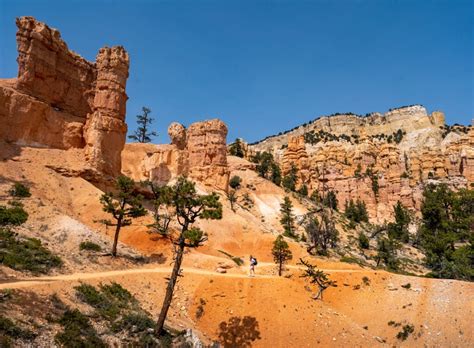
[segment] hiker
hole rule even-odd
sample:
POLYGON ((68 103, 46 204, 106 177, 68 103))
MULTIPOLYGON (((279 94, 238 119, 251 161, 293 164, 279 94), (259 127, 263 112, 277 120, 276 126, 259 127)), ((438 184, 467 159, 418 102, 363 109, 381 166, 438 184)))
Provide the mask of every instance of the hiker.
POLYGON ((250 256, 250 271, 249 275, 251 276, 253 275, 254 277, 255 273, 255 267, 257 264, 257 259, 255 258, 251 255, 250 256))

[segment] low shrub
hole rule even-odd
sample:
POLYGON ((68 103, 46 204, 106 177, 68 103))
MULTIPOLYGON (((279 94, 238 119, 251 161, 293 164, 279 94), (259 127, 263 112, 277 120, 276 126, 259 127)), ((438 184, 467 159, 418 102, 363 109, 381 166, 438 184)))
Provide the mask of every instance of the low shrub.
POLYGON ((16 182, 12 187, 9 192, 11 196, 24 198, 26 197, 30 197, 31 195, 29 188, 25 185, 19 182, 16 182))
POLYGON ((61 346, 66 347, 108 347, 101 339, 90 323, 88 317, 83 314, 77 309, 72 310, 67 309, 59 320, 59 324, 63 327, 63 331, 59 332, 55 337, 55 341, 61 346))
POLYGON ((368 237, 363 233, 360 233, 358 239, 359 247, 362 249, 369 249, 370 245, 368 237))
POLYGON ((81 242, 79 247, 81 251, 82 250, 85 250, 99 252, 102 250, 101 246, 93 242, 89 241, 84 241, 86 242, 81 242))
POLYGON ((34 333, 29 330, 23 329, 16 324, 10 319, 0 314, 0 337, 5 336, 15 339, 19 338, 21 339, 30 340, 36 337, 34 333))
POLYGON ((413 333, 414 331, 414 326, 410 324, 407 324, 402 327, 402 332, 401 330, 398 334, 397 332, 396 338, 403 341, 407 339, 409 335, 413 333))
POLYGON ((49 272, 53 268, 61 267, 63 263, 60 257, 51 253, 50 251, 43 246, 40 240, 33 238, 20 238, 17 234, 10 230, 6 229, 0 229, 0 263, 6 266, 19 271, 29 271, 36 274, 40 273, 44 274, 49 272))
POLYGON ((0 226, 8 226, 6 225, 18 226, 22 224, 27 221, 28 217, 28 213, 24 210, 22 206, 16 205, 10 207, 0 206, 0 226))

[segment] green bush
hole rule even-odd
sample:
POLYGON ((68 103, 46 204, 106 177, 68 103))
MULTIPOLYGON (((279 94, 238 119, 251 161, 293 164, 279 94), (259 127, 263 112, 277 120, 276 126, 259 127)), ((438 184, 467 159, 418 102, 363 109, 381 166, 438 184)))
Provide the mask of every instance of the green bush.
POLYGON ((16 182, 12 187, 9 192, 11 196, 18 197, 30 197, 31 195, 29 188, 23 184, 19 182, 16 182))
POLYGON ((33 339, 36 335, 32 332, 28 330, 23 329, 17 325, 10 319, 0 314, 0 338, 3 336, 7 336, 14 339, 18 339, 17 338, 29 340, 33 339))
POLYGON ((229 182, 229 186, 234 189, 236 189, 240 187, 242 180, 240 177, 235 175, 235 176, 232 177, 229 182))
POLYGON ((359 247, 362 249, 369 249, 370 245, 368 237, 363 233, 360 233, 358 239, 359 247))
POLYGON ((348 201, 346 201, 344 215, 351 221, 355 223, 366 222, 369 220, 365 202, 358 200, 357 200, 355 204, 352 199, 348 201))
POLYGON ((66 347, 108 347, 100 338, 95 330, 90 323, 88 317, 81 313, 78 309, 70 310, 69 309, 64 312, 58 323, 63 327, 63 331, 58 333, 55 337, 55 341, 61 346, 66 347))
POLYGON ((422 215, 422 222, 418 234, 418 240, 426 256, 426 264, 432 271, 429 276, 443 278, 450 278, 474 281, 474 237, 472 231, 474 224, 474 190, 461 189, 455 193, 444 184, 436 186, 428 185, 423 193, 424 199, 421 209, 422 215))
POLYGON ((124 288, 118 283, 113 282, 106 285, 100 285, 98 289, 91 285, 84 283, 75 287, 77 298, 95 308, 98 314, 105 319, 109 321, 113 321, 117 319, 124 310, 133 309, 138 308, 138 302, 129 291, 124 288))
POLYGON ((52 254, 49 250, 42 246, 42 244, 40 240, 33 238, 19 238, 17 234, 7 229, 0 229, 0 263, 6 266, 19 271, 29 271, 33 273, 48 273, 51 268, 56 268, 62 266, 62 260, 57 256, 52 254))
POLYGON ((24 210, 22 206, 15 205, 11 207, 0 206, 0 226, 12 225, 13 226, 18 226, 22 224, 27 221, 28 217, 28 213, 24 210))
POLYGON ((145 332, 150 328, 154 328, 155 324, 154 320, 150 318, 147 314, 142 312, 140 313, 131 313, 127 314, 118 322, 113 325, 113 331, 115 332, 124 331, 122 330, 130 331, 134 327, 135 332, 145 332))
POLYGON ((93 242, 89 241, 84 241, 86 242, 81 242, 79 247, 81 251, 82 250, 85 250, 99 252, 102 250, 101 246, 93 242))

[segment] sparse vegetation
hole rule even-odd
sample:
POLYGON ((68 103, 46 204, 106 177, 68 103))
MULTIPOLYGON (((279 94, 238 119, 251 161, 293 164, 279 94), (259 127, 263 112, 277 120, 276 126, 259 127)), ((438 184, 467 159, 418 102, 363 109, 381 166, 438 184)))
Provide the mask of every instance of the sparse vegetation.
POLYGON ((369 249, 370 245, 368 237, 362 232, 361 232, 358 237, 359 248, 360 247, 362 249, 369 249))
POLYGON ((325 196, 321 199, 322 204, 327 207, 329 208, 337 211, 338 210, 337 205, 338 207, 338 202, 337 197, 335 192, 331 190, 329 190, 325 196))
POLYGON ((426 264, 432 271, 430 275, 434 277, 474 280, 474 236, 472 232, 474 228, 474 190, 462 189, 457 192, 451 191, 445 184, 437 185, 428 185, 423 194, 424 200, 421 208, 422 222, 418 234, 419 243, 426 254, 426 264))
POLYGON ((295 218, 293 212, 293 205, 291 201, 288 196, 285 196, 284 201, 281 203, 280 210, 281 215, 280 222, 284 230, 283 235, 292 238, 297 238, 295 232, 295 228, 294 224, 295 222, 295 218))
POLYGON ((378 267, 382 261, 384 263, 388 270, 394 271, 398 270, 399 266, 399 261, 397 257, 397 251, 399 246, 398 242, 391 238, 382 237, 378 239, 377 248, 377 254, 375 257, 376 262, 378 267))
POLYGON ((40 240, 33 238, 22 238, 18 236, 18 234, 8 229, 0 228, 0 263, 18 271, 29 271, 35 274, 43 273, 47 273, 53 268, 57 268, 62 265, 62 261, 58 256, 54 255, 47 249, 43 246, 40 240))
POLYGON ((175 286, 180 270, 184 254, 185 248, 194 248, 198 247, 207 240, 207 235, 200 229, 192 225, 199 219, 210 219, 214 220, 222 218, 222 205, 219 201, 219 197, 215 192, 208 195, 199 195, 196 190, 194 183, 181 176, 172 187, 165 186, 161 187, 148 183, 154 195, 154 202, 155 210, 154 217, 155 223, 152 225, 153 231, 169 239, 173 245, 175 255, 172 273, 169 280, 160 314, 157 323, 157 329, 155 333, 158 336, 162 335, 164 323, 171 303, 175 286), (177 233, 168 228, 170 222, 174 217, 181 227, 181 231, 177 233))
POLYGON ((281 177, 281 171, 278 165, 275 161, 272 154, 266 151, 264 152, 257 152, 251 159, 252 162, 256 163, 256 170, 260 176, 267 179, 272 181, 274 183, 279 186, 281 183, 282 178, 281 177))
POLYGON ((229 146, 229 154, 233 156, 237 156, 238 157, 243 158, 245 154, 244 152, 243 145, 240 138, 236 138, 234 142, 229 146))
POLYGON ((63 331, 59 332, 55 337, 56 343, 64 347, 95 347, 99 348, 107 346, 103 340, 98 335, 96 331, 91 324, 88 317, 83 314, 77 309, 72 310, 67 309, 59 320, 59 324, 63 327, 63 331))
POLYGON ((229 186, 233 189, 237 189, 241 186, 242 180, 239 176, 235 175, 229 180, 229 186))
POLYGON ((289 171, 283 178, 281 183, 284 188, 291 191, 296 191, 296 185, 298 178, 298 168, 292 163, 289 171))
POLYGON ((232 189, 227 193, 227 197, 229 201, 231 208, 232 211, 235 212, 235 204, 237 203, 238 199, 237 191, 233 189, 232 189))
POLYGON ((31 195, 29 187, 28 187, 24 184, 20 182, 16 182, 12 187, 9 192, 11 196, 15 197, 22 198, 30 197, 31 195))
POLYGON ((242 266, 244 263, 243 259, 239 257, 234 256, 222 250, 216 250, 219 252, 223 254, 229 258, 238 266, 242 266))
POLYGON ((402 332, 401 330, 398 334, 397 332, 396 338, 403 341, 407 339, 409 335, 413 333, 414 331, 414 325, 408 324, 407 324, 402 327, 402 332))
POLYGON ((291 250, 290 250, 287 242, 283 239, 282 235, 278 235, 276 239, 273 244, 272 253, 274 260, 274 261, 278 266, 278 275, 281 276, 284 263, 292 259, 292 254, 291 250))
POLYGON ((309 283, 318 285, 318 292, 314 299, 323 299, 323 293, 328 287, 332 286, 336 286, 336 282, 329 279, 327 274, 321 270, 317 269, 317 266, 310 263, 302 259, 299 260, 301 264, 306 267, 301 277, 309 279, 309 283))
POLYGON ((407 289, 407 290, 411 288, 411 283, 406 283, 408 284, 401 285, 401 287, 407 289))
POLYGON ((136 121, 139 126, 135 131, 134 134, 128 136, 128 138, 141 143, 147 143, 151 142, 151 137, 156 137, 158 134, 154 131, 149 132, 149 127, 154 119, 148 115, 151 113, 151 109, 146 107, 142 107, 142 114, 136 116, 137 121, 136 121))
POLYGON ((114 258, 117 254, 117 246, 121 227, 131 225, 133 217, 135 218, 146 215, 146 211, 142 204, 142 196, 135 192, 135 182, 131 179, 125 176, 119 176, 116 182, 117 194, 109 193, 103 194, 100 199, 104 211, 112 215, 115 220, 115 224, 108 220, 104 221, 108 226, 116 226, 113 245, 111 253, 114 258))
POLYGON ((400 201, 398 201, 394 208, 395 222, 387 224, 387 229, 389 238, 395 239, 404 243, 409 243, 409 234, 408 227, 410 223, 411 219, 408 210, 402 205, 400 201))
POLYGON ((364 222, 368 222, 368 214, 365 202, 359 200, 359 198, 355 203, 352 199, 348 201, 346 201, 344 215, 352 222, 357 223, 364 222))
POLYGON ((10 207, 4 206, 0 206, 0 226, 18 226, 26 222, 28 218, 28 214, 21 205, 14 205, 10 207))
POLYGON ((83 241, 85 242, 81 242, 79 248, 81 250, 85 250, 90 251, 99 252, 102 250, 101 246, 93 242, 89 241, 83 241))
POLYGON ((308 195, 308 188, 306 184, 304 184, 299 188, 301 189, 298 189, 297 193, 304 197, 307 197, 308 195))
POLYGON ((311 245, 308 249, 309 254, 314 250, 316 250, 316 253, 320 255, 328 255, 328 250, 331 246, 333 249, 336 245, 338 240, 338 232, 334 225, 334 224, 327 214, 322 214, 321 221, 320 221, 315 217, 311 217, 305 226, 305 230, 311 245))
POLYGON ((13 347, 13 342, 12 344, 11 339, 20 339, 29 340, 33 339, 36 335, 29 330, 21 328, 21 327, 10 319, 1 314, 0 315, 0 346, 13 347))

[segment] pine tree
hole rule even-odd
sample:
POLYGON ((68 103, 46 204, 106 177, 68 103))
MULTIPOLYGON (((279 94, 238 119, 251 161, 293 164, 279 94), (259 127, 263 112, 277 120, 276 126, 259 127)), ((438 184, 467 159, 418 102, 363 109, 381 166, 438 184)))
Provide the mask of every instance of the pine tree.
POLYGON ((135 218, 146 215, 146 211, 142 204, 142 196, 135 193, 135 182, 131 179, 125 176, 119 176, 116 182, 116 193, 106 193, 101 196, 100 201, 102 204, 104 211, 112 215, 112 216, 117 222, 113 223, 109 220, 105 220, 104 223, 109 226, 116 226, 113 245, 111 254, 115 257, 117 253, 117 246, 121 227, 131 225, 133 217, 135 218))
POLYGON ((200 219, 222 219, 222 205, 219 201, 219 197, 215 192, 208 195, 199 195, 196 190, 194 183, 181 176, 173 187, 166 186, 162 187, 158 187, 152 183, 148 183, 154 195, 154 200, 155 210, 154 214, 155 222, 152 226, 154 232, 158 233, 170 240, 174 248, 174 263, 172 271, 167 287, 162 307, 156 325, 156 335, 161 335, 166 317, 173 297, 174 289, 177 279, 179 275, 184 254, 185 248, 196 248, 202 245, 208 238, 201 229, 193 226, 196 221, 200 219), (181 231, 172 231, 169 227, 170 221, 174 218, 181 227, 181 231))
POLYGON ((231 206, 231 209, 234 213, 235 211, 235 205, 237 202, 238 197, 237 192, 236 190, 232 189, 232 191, 231 189, 227 195, 227 197, 229 201, 231 206))
POLYGON ((229 151, 230 155, 235 156, 242 158, 244 157, 244 151, 242 143, 240 139, 238 138, 236 138, 234 142, 229 147, 229 151))
POLYGON ((289 237, 294 238, 296 237, 294 232, 295 226, 294 227, 295 218, 292 211, 293 205, 291 201, 288 196, 285 196, 283 203, 282 203, 280 208, 281 216, 280 222, 283 227, 284 231, 284 235, 289 237))
POLYGON ((151 142, 151 137, 156 137, 158 134, 154 131, 149 132, 150 125, 154 119, 149 116, 152 110, 146 107, 142 107, 143 114, 136 116, 139 127, 135 131, 133 135, 128 136, 128 138, 136 141, 142 143, 147 143, 151 142))
POLYGON ((292 259, 292 253, 290 249, 289 248, 288 244, 283 238, 280 234, 276 239, 273 244, 272 253, 275 263, 278 265, 278 273, 280 277, 282 273, 283 264, 288 261, 292 259))
POLYGON ((330 280, 327 274, 321 270, 317 269, 317 265, 313 265, 306 261, 300 258, 300 263, 306 267, 301 277, 308 278, 311 284, 316 284, 318 287, 318 292, 314 299, 319 299, 319 298, 323 299, 323 292, 330 286, 337 286, 335 281, 330 280))
POLYGON ((305 230, 311 244, 307 251, 310 253, 314 250, 320 255, 327 255, 330 247, 334 248, 337 244, 339 234, 332 221, 329 217, 326 212, 323 211, 322 215, 321 222, 315 217, 310 219, 305 226, 305 230))
POLYGON ((395 223, 389 223, 387 227, 389 237, 400 241, 405 243, 409 243, 409 234, 408 227, 410 223, 411 219, 408 210, 402 205, 399 200, 394 207, 395 223))
POLYGON ((296 189, 296 185, 298 177, 297 175, 298 173, 298 169, 292 162, 289 172, 283 177, 282 182, 282 186, 287 189, 291 191, 295 191, 296 189))

